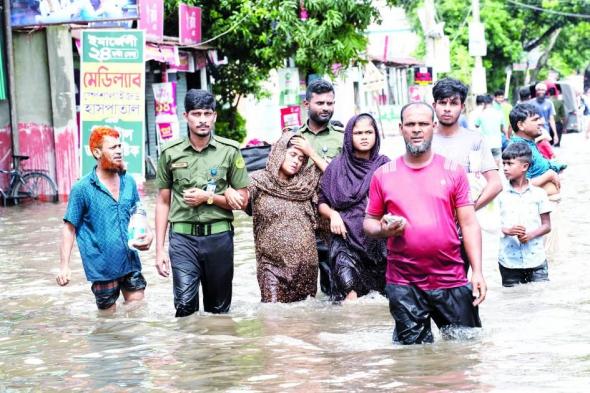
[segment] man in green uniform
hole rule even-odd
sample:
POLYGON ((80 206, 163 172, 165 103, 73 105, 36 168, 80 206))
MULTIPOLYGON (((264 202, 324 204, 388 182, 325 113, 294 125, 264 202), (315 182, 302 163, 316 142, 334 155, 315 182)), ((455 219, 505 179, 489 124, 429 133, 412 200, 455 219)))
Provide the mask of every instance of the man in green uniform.
POLYGON ((243 206, 247 200, 248 176, 238 143, 211 134, 216 119, 215 100, 212 94, 203 90, 190 89, 186 94, 184 115, 188 125, 188 138, 173 142, 163 148, 158 164, 157 183, 159 190, 156 202, 156 267, 161 276, 168 277, 172 270, 174 293, 174 302, 177 317, 188 316, 198 310, 199 304, 198 292, 200 283, 202 287, 205 312, 224 313, 228 311, 231 305, 233 270, 233 219, 232 206, 243 206), (169 257, 165 251, 163 242, 170 222, 169 245, 169 257))
MULTIPOLYGON (((325 165, 318 165, 323 171, 331 159, 341 153, 343 144, 343 128, 337 126, 330 122, 334 112, 335 94, 333 85, 328 81, 321 79, 317 79, 310 83, 306 91, 306 95, 304 105, 308 113, 308 121, 301 127, 299 131, 305 138, 318 155, 325 161, 325 165)), ((323 293, 331 295, 330 284, 330 275, 329 250, 327 244, 317 235, 316 240, 318 250, 320 279, 320 286, 323 293)))
POLYGON ((335 98, 334 88, 331 83, 322 79, 317 79, 310 83, 306 91, 306 97, 304 102, 304 106, 308 113, 308 121, 298 130, 309 142, 312 147, 327 163, 337 155, 341 153, 343 144, 343 128, 335 125, 330 121, 333 115, 334 110, 335 98))

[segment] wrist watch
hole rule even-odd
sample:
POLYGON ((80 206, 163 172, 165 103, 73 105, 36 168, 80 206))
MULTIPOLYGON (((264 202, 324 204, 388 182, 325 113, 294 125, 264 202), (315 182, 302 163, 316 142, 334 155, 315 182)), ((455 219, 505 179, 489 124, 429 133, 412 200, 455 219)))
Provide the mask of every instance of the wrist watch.
POLYGON ((210 205, 212 205, 214 201, 214 194, 215 193, 211 192, 207 200, 207 204, 210 205))

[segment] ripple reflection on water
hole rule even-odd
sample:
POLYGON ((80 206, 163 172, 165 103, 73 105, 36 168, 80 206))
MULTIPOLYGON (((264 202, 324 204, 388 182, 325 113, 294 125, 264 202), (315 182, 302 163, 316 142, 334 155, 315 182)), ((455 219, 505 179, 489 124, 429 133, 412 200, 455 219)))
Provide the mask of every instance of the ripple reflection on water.
MULTIPOLYGON (((585 391, 590 382, 590 288, 586 256, 590 253, 588 200, 590 156, 581 135, 567 135, 562 151, 570 165, 564 176, 563 224, 571 247, 550 263, 550 283, 502 289, 496 260, 497 236, 484 231, 484 269, 491 292, 480 310, 484 328, 478 334, 464 330, 457 340, 444 340, 437 331, 434 345, 404 347, 391 345, 392 322, 386 300, 375 293, 350 304, 333 305, 322 296, 291 305, 260 305, 256 276, 250 219, 241 213, 236 222, 236 248, 233 308, 229 315, 209 315, 202 312, 181 320, 173 317, 171 280, 158 277, 153 266, 154 249, 141 255, 148 284, 145 303, 139 308, 120 305, 114 316, 101 316, 94 308, 94 298, 82 271, 78 252, 73 252, 73 281, 63 289, 55 284, 61 223, 65 204, 0 209, 0 259, 3 263, 0 289, 0 390, 136 391, 141 390, 200 391, 353 391, 372 390, 412 392, 503 391, 585 391)), ((153 207, 154 185, 147 183, 145 203, 153 207)))

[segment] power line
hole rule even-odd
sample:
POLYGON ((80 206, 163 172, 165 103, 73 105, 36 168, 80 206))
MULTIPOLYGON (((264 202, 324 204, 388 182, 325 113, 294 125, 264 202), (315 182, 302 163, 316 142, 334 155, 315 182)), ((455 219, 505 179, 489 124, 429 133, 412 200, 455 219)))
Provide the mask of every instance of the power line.
POLYGON ((513 0, 505 0, 508 2, 520 7, 530 9, 547 13, 557 15, 585 19, 590 19, 590 14, 580 14, 564 12, 556 11, 528 4, 523 3, 513 0))
POLYGON ((204 45, 214 41, 236 29, 249 15, 247 14, 237 21, 227 30, 219 34, 218 35, 203 42, 198 43, 197 45, 204 45))
POLYGON ((450 45, 455 41, 461 32, 461 31, 466 24, 470 15, 472 10, 471 7, 468 7, 468 10, 463 21, 457 30, 455 34, 450 42, 450 45))

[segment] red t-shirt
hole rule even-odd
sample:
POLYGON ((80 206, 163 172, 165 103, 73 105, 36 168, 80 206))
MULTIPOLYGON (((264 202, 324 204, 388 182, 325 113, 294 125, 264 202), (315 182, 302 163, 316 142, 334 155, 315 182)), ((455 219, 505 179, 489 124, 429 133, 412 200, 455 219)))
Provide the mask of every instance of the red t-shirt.
POLYGON ((389 238, 387 244, 387 260, 386 279, 387 283, 406 285, 414 285, 423 290, 428 290, 459 287, 467 283, 461 252, 455 217, 456 208, 473 204, 470 197, 468 179, 462 166, 435 153, 432 160, 427 166, 417 169, 411 168, 405 164, 403 157, 382 166, 373 175, 370 186, 367 214, 378 217, 388 213, 405 217, 407 222, 403 235, 389 238))

